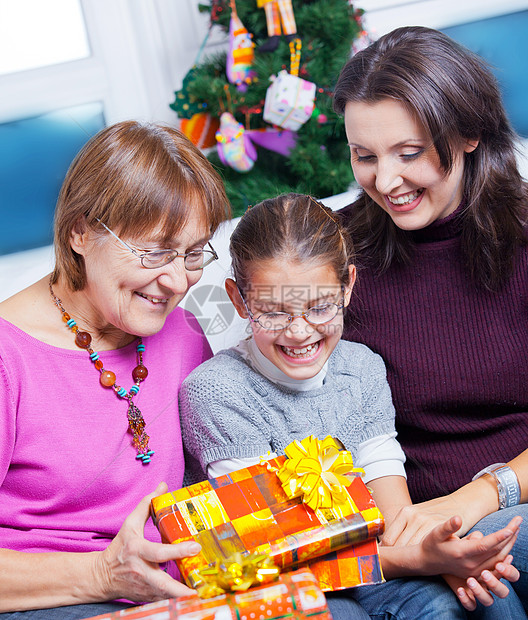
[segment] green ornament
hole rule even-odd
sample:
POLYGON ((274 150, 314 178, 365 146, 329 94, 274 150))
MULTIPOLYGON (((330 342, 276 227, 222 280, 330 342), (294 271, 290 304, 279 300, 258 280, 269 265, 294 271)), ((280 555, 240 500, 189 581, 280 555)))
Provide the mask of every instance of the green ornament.
POLYGON ((204 104, 197 101, 195 97, 189 94, 188 89, 189 85, 195 77, 196 71, 196 67, 192 67, 185 76, 182 83, 182 89, 178 91, 175 91, 175 99, 173 103, 169 104, 171 109, 172 109, 177 113, 179 118, 186 119, 190 119, 197 113, 203 111, 204 107, 204 104))

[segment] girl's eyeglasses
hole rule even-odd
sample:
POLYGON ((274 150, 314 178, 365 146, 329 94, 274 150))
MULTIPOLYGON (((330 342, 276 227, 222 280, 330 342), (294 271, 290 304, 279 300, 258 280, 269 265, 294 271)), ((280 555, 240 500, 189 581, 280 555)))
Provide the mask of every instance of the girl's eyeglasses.
POLYGON ((181 253, 174 249, 148 250, 140 253, 121 239, 99 219, 95 218, 103 227, 125 247, 140 260, 143 267, 149 269, 161 268, 170 263, 177 257, 183 258, 186 270, 191 271, 198 271, 218 259, 218 255, 210 243, 208 243, 210 250, 193 250, 187 253, 181 253))
POLYGON ((333 320, 344 307, 344 297, 342 297, 340 303, 327 303, 312 307, 305 311, 298 314, 292 314, 285 312, 267 312, 260 314, 257 318, 249 309, 246 301, 239 288, 240 295, 250 319, 264 329, 270 331, 278 331, 286 329, 292 322, 296 318, 301 317, 310 324, 315 326, 324 324, 333 320))

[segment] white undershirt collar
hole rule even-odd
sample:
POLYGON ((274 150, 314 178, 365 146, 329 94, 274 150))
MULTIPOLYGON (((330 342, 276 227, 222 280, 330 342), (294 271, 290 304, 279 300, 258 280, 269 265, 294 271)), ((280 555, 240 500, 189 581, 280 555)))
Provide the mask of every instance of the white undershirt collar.
POLYGON ((313 377, 299 380, 291 378, 274 365, 260 350, 251 336, 239 342, 235 349, 252 367, 256 371, 272 382, 297 391, 306 391, 320 388, 323 384, 327 373, 328 365, 328 360, 324 365, 320 371, 313 377))

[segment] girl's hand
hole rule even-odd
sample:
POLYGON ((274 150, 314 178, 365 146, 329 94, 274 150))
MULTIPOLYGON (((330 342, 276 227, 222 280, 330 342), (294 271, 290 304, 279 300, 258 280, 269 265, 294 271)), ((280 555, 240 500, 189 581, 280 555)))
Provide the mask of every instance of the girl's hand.
POLYGON ((506 528, 485 536, 481 532, 476 532, 462 539, 455 536, 461 525, 461 517, 453 517, 432 530, 419 545, 420 564, 424 567, 424 574, 452 574, 462 578, 477 577, 486 569, 494 569, 497 563, 504 561, 516 541, 522 517, 514 517, 506 528))
POLYGON ((94 571, 94 578, 101 595, 101 600, 110 600, 118 598, 124 598, 137 602, 147 602, 197 593, 195 591, 175 580, 158 567, 160 563, 197 554, 200 550, 200 545, 192 541, 173 545, 151 542, 144 538, 144 527, 149 517, 149 510, 151 499, 167 491, 167 484, 161 483, 152 493, 144 497, 133 511, 126 519, 117 535, 107 548, 96 556, 94 571))
POLYGON ((512 564, 513 556, 508 555, 503 562, 496 563, 494 571, 483 570, 478 579, 471 577, 466 580, 452 575, 444 575, 443 577, 458 597, 463 607, 469 611, 473 611, 476 607, 478 601, 485 606, 489 606, 493 604, 494 600, 492 594, 500 598, 505 598, 509 593, 509 588, 499 579, 504 579, 511 582, 517 581, 520 575, 518 570, 512 564))

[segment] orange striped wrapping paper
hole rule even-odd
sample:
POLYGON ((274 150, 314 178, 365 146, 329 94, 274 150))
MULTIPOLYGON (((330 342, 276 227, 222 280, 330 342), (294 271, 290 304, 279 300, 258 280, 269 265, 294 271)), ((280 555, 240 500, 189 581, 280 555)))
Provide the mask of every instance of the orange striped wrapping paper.
MULTIPOLYGON (((336 509, 315 511, 305 505, 300 498, 288 499, 276 474, 261 463, 221 477, 202 482, 153 498, 151 505, 152 516, 164 542, 175 543, 195 539, 203 548, 198 555, 177 561, 178 568, 189 586, 194 587, 198 580, 198 571, 215 563, 216 559, 226 559, 234 553, 254 552, 269 555, 281 570, 310 566, 323 591, 337 590, 360 585, 380 583, 383 579, 377 544, 377 536, 383 532, 384 519, 360 476, 354 476, 348 488, 348 502, 336 509)), ((280 456, 268 461, 270 468, 281 466, 286 457, 280 456)))
POLYGON ((246 592, 230 593, 210 599, 203 600, 195 596, 180 597, 140 606, 94 617, 87 620, 116 620, 121 618, 128 620, 214 620, 300 620, 309 618, 315 620, 332 620, 324 595, 321 591, 313 574, 306 568, 281 575, 277 581, 266 585, 252 588, 246 592))

